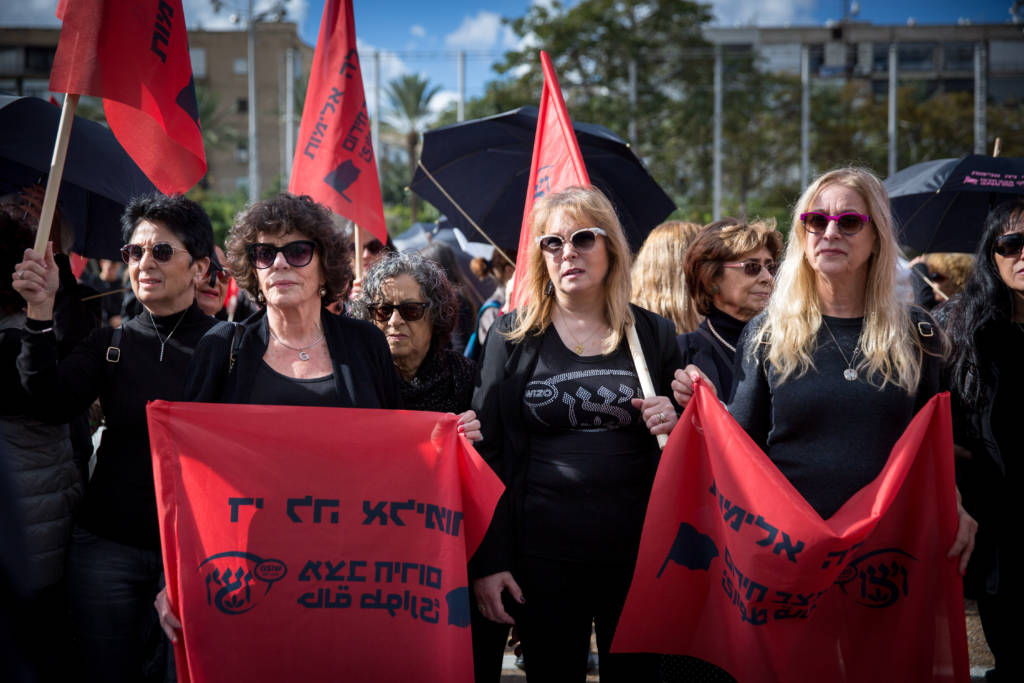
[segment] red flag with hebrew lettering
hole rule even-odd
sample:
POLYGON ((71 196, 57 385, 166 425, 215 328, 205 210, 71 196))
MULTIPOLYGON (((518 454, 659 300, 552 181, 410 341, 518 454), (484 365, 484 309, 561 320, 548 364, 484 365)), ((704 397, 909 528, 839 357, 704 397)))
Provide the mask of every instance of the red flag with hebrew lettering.
POLYGON ((359 57, 357 49, 352 0, 327 0, 324 6, 318 41, 312 65, 288 191, 298 194, 307 194, 384 242, 388 237, 376 164, 359 57))
MULTIPOLYGON (((527 186, 527 193, 517 254, 523 265, 532 242, 529 218, 535 200, 545 195, 563 190, 569 187, 590 185, 590 181, 554 69, 547 53, 541 50, 540 54, 544 80, 538 115, 530 173, 527 186)), ((508 298, 507 310, 511 310, 525 303, 526 294, 516 278, 512 292, 508 298)))
POLYGON ((637 651, 692 655, 721 667, 739 681, 833 682, 926 681, 969 681, 962 586, 955 562, 945 557, 955 538, 957 523, 949 394, 936 395, 915 417, 893 449, 883 471, 830 518, 823 521, 705 387, 699 387, 663 452, 645 521, 636 570, 613 643, 613 651, 637 651))
POLYGON ((467 561, 482 539, 504 486, 458 431, 455 416, 425 412, 154 402, 147 409, 165 573, 170 599, 184 626, 176 651, 178 681, 280 681, 349 680, 471 682, 473 678, 467 561))
POLYGON ((202 178, 207 168, 201 133, 182 0, 61 0, 56 13, 63 23, 49 83, 50 91, 102 97, 106 120, 119 143, 160 191, 169 194, 187 192, 202 178))

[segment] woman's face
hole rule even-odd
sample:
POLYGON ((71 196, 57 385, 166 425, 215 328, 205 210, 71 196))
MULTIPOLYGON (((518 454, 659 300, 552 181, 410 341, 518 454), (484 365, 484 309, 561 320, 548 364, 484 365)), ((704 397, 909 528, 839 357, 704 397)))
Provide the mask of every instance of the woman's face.
MULTIPOLYGON (((208 315, 212 316, 219 312, 224 306, 228 287, 226 271, 220 271, 211 286, 208 273, 201 278, 196 290, 196 298, 201 309, 208 315)), ((222 266, 226 263, 226 257, 223 251, 219 246, 215 246, 215 251, 222 266)))
MULTIPOLYGON (((421 319, 413 321, 405 320, 396 307, 389 318, 383 323, 374 318, 375 324, 384 332, 394 360, 404 375, 414 375, 430 348, 432 333, 432 322, 428 308, 421 319)), ((373 303, 396 306, 405 303, 428 303, 419 284, 410 274, 402 274, 384 281, 381 286, 381 297, 373 303)))
MULTIPOLYGON (((325 279, 319 255, 315 250, 309 263, 303 266, 293 266, 287 260, 283 252, 278 252, 270 266, 266 268, 256 268, 258 283, 268 306, 283 309, 292 308, 307 304, 312 301, 320 302, 319 289, 323 286, 325 279)), ((258 232, 256 242, 282 247, 290 243, 310 239, 305 235, 295 231, 291 231, 274 237, 258 232)))
MULTIPOLYGON (((1002 280, 1015 294, 1015 298, 1019 300, 1024 299, 1024 251, 1008 256, 1004 256, 998 253, 993 254, 994 262, 1002 280)), ((1005 234, 1020 234, 1024 231, 1012 231, 1005 234)))
POLYGON ((743 255, 735 261, 723 265, 722 273, 717 280, 718 292, 712 296, 715 307, 737 319, 746 321, 751 319, 766 307, 774 285, 774 278, 766 266, 774 266, 774 260, 766 246, 743 255), (748 266, 751 262, 761 265, 756 275, 747 274, 748 269, 753 270, 753 266, 748 266))
MULTIPOLYGON (((819 276, 829 279, 866 276, 871 256, 877 240, 876 230, 871 220, 855 234, 849 236, 841 231, 835 221, 830 220, 825 230, 817 234, 805 231, 804 255, 808 263, 819 276)), ((869 215, 867 203, 856 190, 839 184, 831 184, 824 187, 806 209, 807 212, 817 212, 836 217, 847 212, 869 215)))
POLYGON ((195 298, 195 289, 199 279, 209 266, 209 257, 193 261, 181 239, 161 222, 143 219, 138 223, 128 243, 143 247, 140 260, 130 259, 128 266, 131 285, 138 299, 148 310, 157 315, 169 315, 187 308, 195 298), (154 257, 152 248, 159 243, 168 244, 174 249, 170 259, 163 262, 154 257))
POLYGON ((558 294, 571 298, 591 295, 604 290, 604 280, 609 270, 609 259, 606 238, 599 234, 591 248, 582 251, 571 243, 570 237, 578 230, 595 226, 580 222, 563 211, 558 211, 551 219, 543 235, 559 235, 563 241, 563 249, 557 253, 541 250, 550 280, 558 294))

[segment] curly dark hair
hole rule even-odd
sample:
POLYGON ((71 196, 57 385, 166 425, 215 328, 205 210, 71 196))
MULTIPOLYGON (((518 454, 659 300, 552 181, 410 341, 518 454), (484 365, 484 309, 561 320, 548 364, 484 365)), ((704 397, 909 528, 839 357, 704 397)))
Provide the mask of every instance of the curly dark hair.
POLYGON ((700 231, 687 248, 683 262, 683 270, 687 290, 693 298, 698 312, 705 317, 711 313, 714 296, 714 286, 723 273, 723 263, 735 260, 752 251, 762 248, 767 248, 773 259, 778 261, 783 247, 782 234, 775 229, 775 223, 773 219, 748 223, 735 218, 727 217, 709 224, 700 231))
POLYGON ((996 239, 1007 233, 1024 231, 1024 199, 1015 199, 998 205, 987 216, 982 237, 975 256, 975 267, 960 293, 944 306, 939 315, 947 319, 947 328, 954 350, 951 365, 950 379, 962 402, 968 408, 979 408, 985 393, 982 389, 994 379, 991 359, 980 353, 979 335, 989 323, 1012 320, 1014 312, 1014 294, 1002 279, 995 263, 994 247, 996 239))
POLYGON ((180 194, 169 196, 157 193, 132 198, 121 217, 121 227, 123 243, 128 243, 141 220, 159 221, 175 234, 182 242, 194 261, 201 258, 209 258, 215 262, 213 230, 209 216, 198 203, 180 194))
POLYGON ((368 308, 370 304, 382 303, 383 297, 382 289, 384 282, 404 274, 411 276, 420 286, 427 302, 431 323, 431 350, 447 346, 458 317, 458 299, 454 288, 439 265, 434 261, 416 253, 390 253, 373 265, 365 275, 360 298, 353 302, 352 311, 354 316, 368 321, 375 322, 368 308))
POLYGON ((326 304, 338 299, 347 288, 351 280, 351 241, 333 225, 330 210, 307 195, 298 196, 288 193, 283 193, 271 199, 255 202, 237 215, 226 242, 226 252, 228 268, 240 287, 256 299, 260 293, 256 269, 248 260, 246 247, 257 242, 260 232, 266 237, 277 237, 292 232, 315 242, 325 282, 326 293, 322 298, 326 304))
POLYGON ((13 288, 12 277, 15 270, 15 266, 23 260, 25 250, 33 246, 34 236, 33 231, 26 222, 10 215, 4 211, 0 210, 0 315, 7 315, 22 310, 26 303, 19 293, 13 288))

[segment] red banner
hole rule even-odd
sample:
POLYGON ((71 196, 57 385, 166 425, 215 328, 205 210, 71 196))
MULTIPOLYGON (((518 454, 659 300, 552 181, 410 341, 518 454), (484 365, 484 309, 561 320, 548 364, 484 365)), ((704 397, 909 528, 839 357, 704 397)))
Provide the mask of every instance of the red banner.
POLYGON ((945 558, 957 527, 949 394, 936 395, 916 416, 895 446, 883 471, 827 521, 820 518, 707 389, 699 387, 663 453, 644 526, 637 567, 613 643, 613 651, 686 654, 712 662, 743 683, 758 681, 812 682, 969 681, 969 672, 961 580, 954 562, 945 558))
POLYGON ((383 243, 388 237, 365 97, 351 0, 327 0, 324 6, 318 41, 311 70, 288 191, 298 194, 307 194, 371 233, 383 243))
MULTIPOLYGON (((525 260, 532 242, 529 219, 535 200, 547 194, 558 192, 572 186, 587 186, 590 181, 554 69, 547 53, 542 50, 540 54, 544 78, 544 83, 539 108, 537 126, 520 238, 518 246, 518 258, 525 260)), ((511 310, 525 303, 525 295, 517 280, 508 299, 507 310, 511 310)))
POLYGON ((107 122, 118 141, 139 167, 160 191, 169 194, 187 192, 204 176, 207 167, 202 139, 185 23, 181 0, 61 0, 57 13, 63 24, 49 84, 50 91, 88 95, 102 98, 107 122))
POLYGON ((500 481, 457 431, 455 416, 422 412, 156 402, 148 404, 148 417, 165 571, 170 601, 182 619, 183 635, 176 649, 178 682, 362 680, 391 681, 473 681, 466 561, 481 541, 503 487, 500 481))

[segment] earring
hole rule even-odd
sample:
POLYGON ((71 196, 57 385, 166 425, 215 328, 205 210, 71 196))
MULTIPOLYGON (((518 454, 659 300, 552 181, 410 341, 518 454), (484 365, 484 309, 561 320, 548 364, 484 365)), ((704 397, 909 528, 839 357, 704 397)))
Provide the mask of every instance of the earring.
POLYGON ((549 280, 544 289, 544 296, 550 297, 554 295, 554 290, 553 283, 549 280))
POLYGON ((265 298, 262 292, 263 291, 258 291, 256 298, 259 305, 263 305, 265 301, 265 298))
POLYGON ((318 291, 319 296, 322 298, 326 296, 327 292, 326 288, 325 286, 321 286, 318 291))

